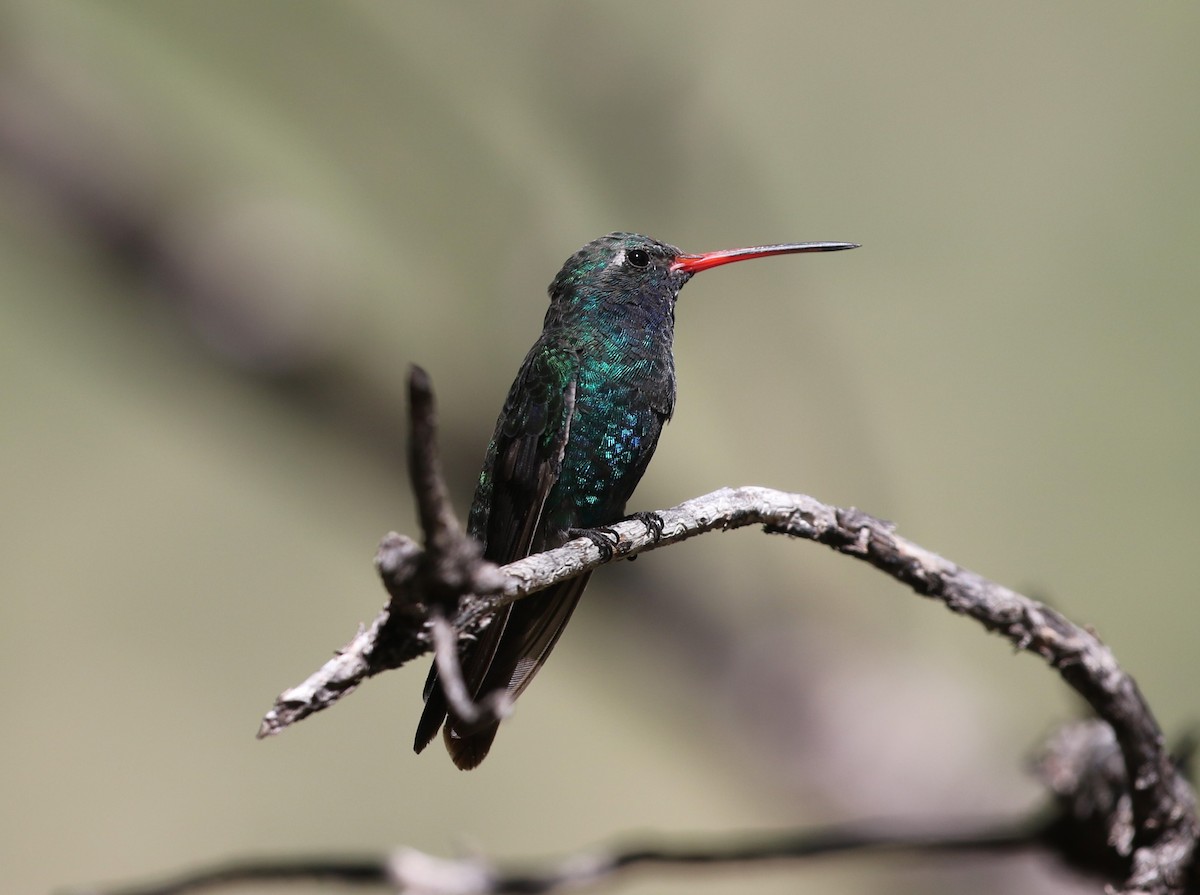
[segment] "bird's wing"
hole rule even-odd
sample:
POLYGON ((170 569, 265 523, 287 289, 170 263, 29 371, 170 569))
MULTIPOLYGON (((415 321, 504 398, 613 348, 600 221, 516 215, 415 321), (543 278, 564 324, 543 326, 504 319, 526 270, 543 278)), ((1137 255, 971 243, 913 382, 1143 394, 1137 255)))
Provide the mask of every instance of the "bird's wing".
MULTIPOLYGON (((535 346, 513 385, 498 422, 472 512, 472 529, 485 540, 485 559, 503 565, 542 548, 542 522, 547 498, 558 480, 574 414, 577 364, 573 351, 535 346)), ((572 611, 587 579, 578 579, 500 609, 476 642, 464 644, 460 654, 466 686, 475 699, 500 687, 517 696, 544 661, 572 611)), ((417 752, 424 748, 446 717, 448 708, 432 668, 426 686, 426 704, 414 739, 417 752)), ((457 764, 468 767, 480 762, 496 732, 494 726, 460 738, 447 729, 447 744, 457 764), (451 737, 478 756, 473 761, 450 745, 451 737)))
POLYGON ((493 439, 494 458, 490 468, 491 488, 488 514, 481 533, 485 542, 485 557, 495 563, 504 564, 526 556, 542 545, 536 543, 547 499, 559 477, 574 415, 578 367, 574 352, 562 349, 537 351, 536 347, 511 390, 493 439))

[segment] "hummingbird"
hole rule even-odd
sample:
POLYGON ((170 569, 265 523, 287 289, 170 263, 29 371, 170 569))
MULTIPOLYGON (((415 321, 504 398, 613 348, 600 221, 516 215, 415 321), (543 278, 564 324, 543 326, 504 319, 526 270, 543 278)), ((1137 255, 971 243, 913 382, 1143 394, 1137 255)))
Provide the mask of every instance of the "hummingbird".
MULTIPOLYGON (((818 242, 773 245, 691 254, 643 235, 617 231, 586 244, 566 261, 548 288, 550 300, 541 335, 526 356, 509 391, 487 449, 468 518, 468 532, 484 545, 483 557, 499 566, 554 547, 584 532, 609 526, 625 517, 626 504, 652 458, 663 426, 671 419, 677 394, 672 348, 677 294, 694 274, 723 264, 784 254, 843 250, 858 247, 852 243, 818 242)), ((502 607, 477 639, 460 643, 459 656, 467 691, 477 700, 501 689, 514 699, 525 690, 554 647, 586 587, 590 575, 584 574, 502 607)), ((500 722, 472 729, 455 718, 440 687, 435 663, 428 676, 414 747, 420 753, 441 728, 450 758, 459 769, 473 769, 487 756, 500 722)))

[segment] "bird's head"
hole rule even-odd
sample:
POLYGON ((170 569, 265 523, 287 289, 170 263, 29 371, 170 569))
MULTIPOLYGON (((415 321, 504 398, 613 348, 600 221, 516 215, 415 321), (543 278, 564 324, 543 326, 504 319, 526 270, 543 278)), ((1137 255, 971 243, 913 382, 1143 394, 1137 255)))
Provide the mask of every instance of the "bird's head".
POLYGON ((832 251, 854 248, 855 244, 835 242, 818 242, 761 246, 696 254, 687 253, 672 245, 636 233, 614 232, 586 244, 566 261, 549 288, 553 311, 561 314, 582 313, 633 306, 651 312, 671 313, 680 289, 695 273, 732 262, 783 254, 832 251))

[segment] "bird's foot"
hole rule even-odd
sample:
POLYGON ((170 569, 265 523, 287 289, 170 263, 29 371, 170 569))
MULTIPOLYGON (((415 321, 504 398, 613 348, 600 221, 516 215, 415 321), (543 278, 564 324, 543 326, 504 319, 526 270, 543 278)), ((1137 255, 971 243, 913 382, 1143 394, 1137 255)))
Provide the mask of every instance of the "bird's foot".
POLYGON ((640 511, 632 514, 627 518, 639 521, 645 526, 648 534, 653 542, 659 541, 662 537, 665 523, 661 515, 656 512, 650 511, 640 511))
POLYGON ((615 549, 619 543, 619 535, 610 527, 598 527, 590 529, 570 529, 567 534, 571 538, 586 538, 600 551, 602 561, 607 562, 612 558, 615 549))

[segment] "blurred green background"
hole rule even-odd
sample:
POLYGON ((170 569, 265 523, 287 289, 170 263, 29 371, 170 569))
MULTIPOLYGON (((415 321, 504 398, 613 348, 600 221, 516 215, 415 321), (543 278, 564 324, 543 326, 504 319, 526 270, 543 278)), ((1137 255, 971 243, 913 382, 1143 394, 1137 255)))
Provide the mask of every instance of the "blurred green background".
MULTIPOLYGON (((510 377, 539 330, 548 281, 577 246, 611 229, 636 229, 693 251, 790 240, 853 240, 861 250, 721 268, 687 286, 677 316, 680 404, 633 506, 662 507, 724 485, 757 484, 802 491, 897 521, 907 537, 998 580, 1041 596, 1098 630, 1138 679, 1171 737, 1197 719, 1194 575, 1198 456, 1200 159, 1200 7, 1193 3, 538 3, 58 2, 9 0, 0 7, 0 484, 5 523, 0 546, 1 882, 8 893, 143 877, 234 855, 418 848, 535 857, 610 840, 623 832, 708 833, 870 817, 991 816, 1026 810, 1039 796, 1020 768, 1029 747, 1079 706, 1048 669, 843 557, 748 531, 706 538, 598 573, 569 633, 478 772, 459 773, 438 749, 411 754, 424 667, 388 674, 277 739, 255 742, 257 722, 278 692, 307 676, 384 601, 370 562, 382 533, 415 528, 402 462, 404 373, 414 361, 429 369, 439 394, 448 473, 463 509, 510 377)), ((629 892, 1065 892, 1077 885, 1039 860, 938 865, 879 860, 631 881, 629 892)))

